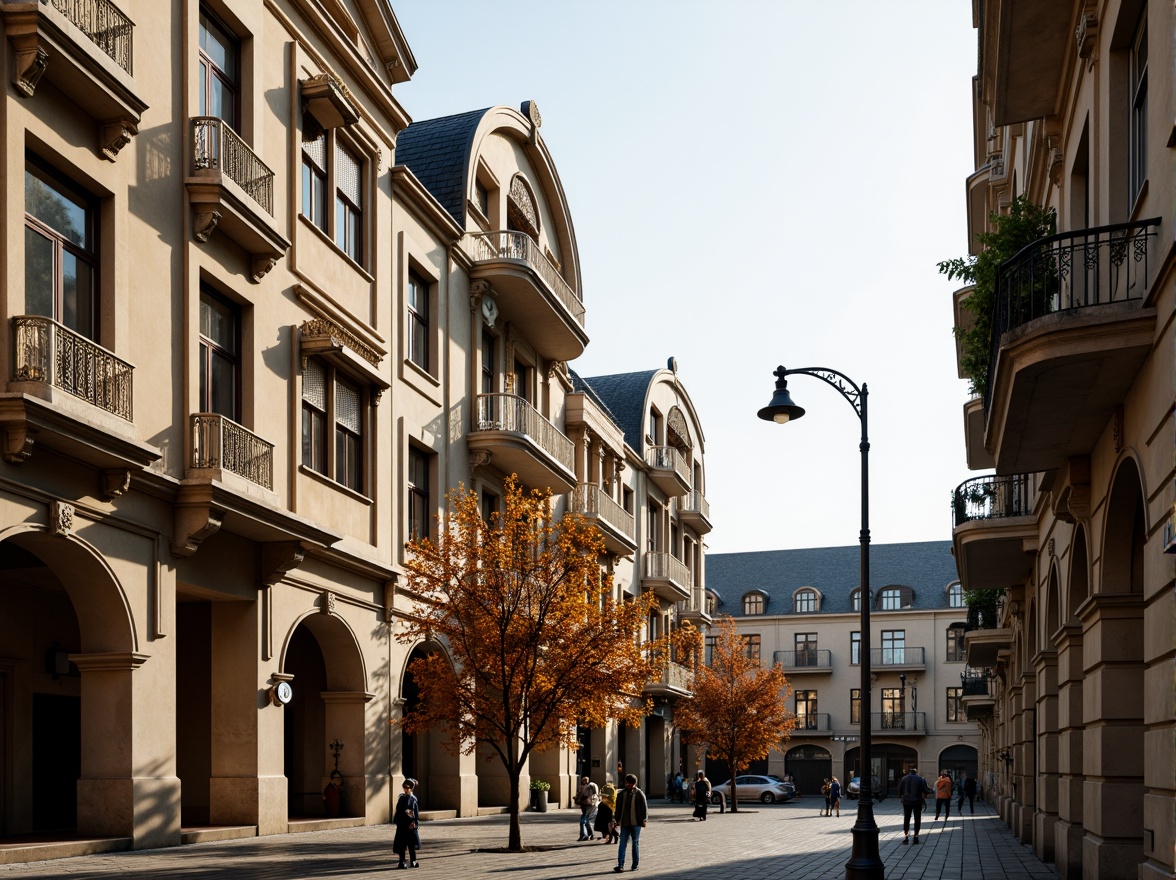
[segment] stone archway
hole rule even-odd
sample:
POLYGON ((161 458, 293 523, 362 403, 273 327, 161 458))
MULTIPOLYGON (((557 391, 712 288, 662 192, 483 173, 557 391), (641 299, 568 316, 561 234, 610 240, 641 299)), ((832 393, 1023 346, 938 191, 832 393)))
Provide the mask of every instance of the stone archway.
MULTIPOLYGON (((785 772, 793 776, 798 795, 820 795, 823 780, 833 775, 832 756, 828 750, 820 746, 806 744, 790 748, 785 756, 785 772)), ((842 780, 843 785, 848 785, 849 777, 842 780)))
MULTIPOLYGON (((459 757, 444 741, 448 734, 437 730, 411 734, 400 728, 401 777, 418 779, 417 794, 423 810, 454 810, 461 814, 462 804, 462 783, 459 757)), ((420 688, 413 674, 411 665, 413 661, 441 650, 437 644, 422 644, 414 647, 405 664, 400 691, 403 715, 407 715, 419 704, 420 688)))
POLYGON ((288 786, 287 809, 290 817, 323 817, 329 801, 323 796, 337 762, 331 744, 342 743, 337 766, 342 778, 339 806, 340 816, 366 816, 367 794, 374 780, 369 777, 367 765, 368 743, 365 707, 373 695, 367 692, 365 671, 357 639, 342 619, 327 610, 304 616, 290 633, 280 663, 283 674, 291 677, 295 696, 283 709, 284 771, 288 786))

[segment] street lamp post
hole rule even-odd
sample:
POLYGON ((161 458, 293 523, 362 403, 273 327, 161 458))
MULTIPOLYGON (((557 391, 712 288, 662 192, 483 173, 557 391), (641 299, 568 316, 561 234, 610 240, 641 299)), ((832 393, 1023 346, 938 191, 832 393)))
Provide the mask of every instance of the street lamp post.
POLYGON ((859 726, 860 746, 860 788, 857 819, 852 830, 853 840, 851 856, 846 865, 846 880, 884 880, 884 869, 879 850, 879 831, 873 812, 870 693, 871 683, 870 628, 868 461, 869 448, 867 403, 868 391, 866 383, 859 386, 842 373, 828 368, 805 368, 787 369, 780 365, 773 373, 777 377, 775 390, 771 403, 757 412, 760 418, 782 424, 805 415, 805 409, 793 403, 787 388, 787 375, 803 374, 818 378, 835 388, 853 407, 861 423, 861 503, 859 607, 860 611, 860 652, 861 692, 859 726))

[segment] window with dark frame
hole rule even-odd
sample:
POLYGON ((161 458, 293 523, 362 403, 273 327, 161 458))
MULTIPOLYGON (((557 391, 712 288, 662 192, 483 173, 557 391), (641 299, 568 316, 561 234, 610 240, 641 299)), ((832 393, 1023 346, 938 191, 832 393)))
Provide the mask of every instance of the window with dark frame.
POLYGON ((850 724, 860 724, 861 720, 861 692, 860 688, 855 688, 850 690, 850 724))
POLYGON ((814 690, 797 690, 795 694, 796 698, 796 729, 803 730, 817 730, 817 698, 818 692, 814 690))
POLYGON ((200 295, 199 408, 201 412, 218 414, 236 422, 240 422, 240 311, 233 305, 204 287, 200 295))
POLYGON ((199 115, 219 118, 226 122, 236 131, 239 127, 239 40, 202 6, 199 19, 199 115))
POLYGON ((327 184, 326 145, 326 134, 321 134, 312 141, 304 141, 302 147, 302 214, 314 225, 325 232, 327 228, 326 199, 327 184))
POLYGON ((748 634, 742 636, 743 645, 746 656, 751 660, 758 661, 761 659, 761 636, 758 634, 748 634))
POLYGON ((409 540, 430 536, 430 496, 429 487, 430 455, 414 447, 408 447, 408 512, 409 540))
POLYGON ((362 395, 358 387, 337 376, 335 382, 335 480, 353 491, 362 492, 362 395))
POLYGON ((947 641, 946 662, 961 662, 965 660, 965 650, 964 641, 966 628, 964 624, 957 623, 950 626, 947 630, 947 641))
MULTIPOLYGON (((410 361, 425 371, 430 371, 430 352, 429 339, 430 327, 429 304, 429 284, 415 272, 409 272, 407 286, 408 328, 408 352, 410 361)), ((486 370, 486 339, 484 333, 483 342, 483 385, 485 386, 488 378, 492 382, 492 366, 488 377, 486 370)))
POLYGON ((961 608, 965 606, 962 584, 957 582, 950 585, 948 589, 948 608, 961 608))
POLYGON ((763 594, 758 592, 753 592, 746 594, 743 598, 743 613, 748 616, 759 615, 763 615, 765 608, 765 598, 763 594))
POLYGON ((881 688, 882 729, 905 729, 905 696, 902 688, 881 688))
POLYGON ((27 313, 54 319, 70 330, 96 341, 98 336, 97 315, 98 252, 97 243, 97 203, 92 197, 30 159, 26 162, 25 185, 25 308, 27 313))
POLYGON ((707 635, 704 641, 704 664, 708 667, 712 665, 715 650, 717 642, 717 637, 712 635, 707 635))
POLYGON ((342 375, 333 365, 318 358, 308 358, 302 374, 302 465, 355 492, 364 494, 364 417, 365 395, 362 387, 342 375))
POLYGON ((336 175, 335 186, 336 198, 335 241, 339 248, 357 263, 362 263, 363 254, 362 161, 346 147, 336 141, 335 148, 335 163, 336 175))
POLYGON ((1148 79, 1148 37, 1147 8, 1144 4, 1131 44, 1129 70, 1130 80, 1129 84, 1131 104, 1130 113, 1129 144, 1130 155, 1129 170, 1129 211, 1133 207, 1147 177, 1147 101, 1148 79))
POLYGON ((861 661, 860 659, 861 645, 861 635, 860 631, 853 631, 851 634, 851 665, 859 665, 861 661))
POLYGON ((818 665, 817 645, 818 641, 817 633, 795 633, 794 637, 795 665, 799 667, 809 667, 818 665))
POLYGON ((899 610, 901 607, 901 593, 899 589, 891 587, 883 589, 879 598, 880 610, 899 610))
POLYGON ((327 379, 325 367, 316 359, 308 359, 302 377, 302 464, 313 471, 327 475, 327 379))
POLYGON ((905 630, 881 630, 882 665, 901 665, 906 662, 905 651, 905 630))
POLYGON ((963 687, 946 687, 946 722, 960 722, 966 720, 962 702, 963 692, 963 687))
POLYGON ((817 594, 812 590, 801 590, 796 595, 794 599, 794 609, 795 613, 814 613, 817 609, 817 594))
POLYGON ((860 612, 861 608, 861 600, 862 592, 860 588, 853 591, 851 595, 851 603, 852 611, 856 612, 860 612))

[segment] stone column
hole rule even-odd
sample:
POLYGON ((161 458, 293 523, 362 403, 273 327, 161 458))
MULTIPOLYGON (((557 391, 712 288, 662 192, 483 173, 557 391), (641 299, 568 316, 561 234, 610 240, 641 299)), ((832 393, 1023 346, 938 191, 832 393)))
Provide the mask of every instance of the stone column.
POLYGON ((320 695, 325 705, 325 715, 324 772, 320 787, 324 789, 330 780, 330 773, 334 766, 334 759, 328 744, 335 739, 343 743, 338 768, 344 779, 342 804, 344 816, 370 816, 374 824, 379 814, 379 806, 374 797, 382 789, 386 791, 387 775, 379 773, 368 759, 365 714, 366 705, 375 696, 369 693, 345 691, 322 691, 320 695))
POLYGON ((1035 659, 1036 690, 1037 694, 1036 715, 1037 760, 1036 809, 1033 819, 1033 839, 1036 856, 1044 862, 1054 862, 1054 831, 1058 816, 1058 783, 1059 775, 1058 730, 1057 653, 1052 647, 1040 651, 1035 659))
POLYGON ((1054 831, 1055 866, 1061 880, 1080 880, 1082 875, 1083 801, 1083 668, 1082 663, 1083 641, 1081 624, 1072 621, 1063 627, 1057 639, 1058 719, 1058 819, 1054 831))

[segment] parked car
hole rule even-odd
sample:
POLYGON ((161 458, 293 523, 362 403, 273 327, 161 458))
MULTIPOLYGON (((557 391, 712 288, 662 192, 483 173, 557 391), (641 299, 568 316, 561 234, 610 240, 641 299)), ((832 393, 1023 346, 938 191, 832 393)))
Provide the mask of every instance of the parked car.
MULTIPOLYGON (((845 793, 848 798, 854 800, 858 799, 860 792, 860 777, 854 776, 848 783, 845 788, 845 793)), ((873 777, 872 784, 873 789, 872 794, 874 800, 880 802, 885 798, 885 791, 880 788, 881 780, 877 777, 873 777)))
MULTIPOLYGON (((795 790, 791 783, 786 783, 774 777, 761 775, 741 775, 734 779, 739 800, 757 800, 766 804, 787 802, 795 796, 795 790)), ((729 801, 731 797, 731 779, 712 788, 712 802, 719 803, 720 794, 729 801)))

